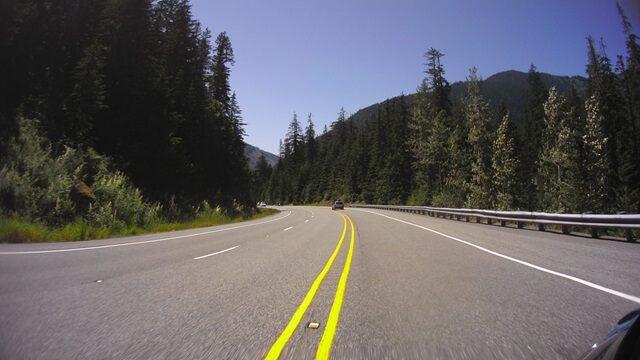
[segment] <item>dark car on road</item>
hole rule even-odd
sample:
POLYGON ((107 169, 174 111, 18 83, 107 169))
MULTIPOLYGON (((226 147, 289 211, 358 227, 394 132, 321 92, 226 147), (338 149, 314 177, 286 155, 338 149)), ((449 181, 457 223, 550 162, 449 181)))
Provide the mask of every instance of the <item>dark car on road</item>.
POLYGON ((339 210, 344 210, 344 204, 342 200, 340 199, 335 201, 332 207, 332 210, 336 210, 341 209, 339 210))

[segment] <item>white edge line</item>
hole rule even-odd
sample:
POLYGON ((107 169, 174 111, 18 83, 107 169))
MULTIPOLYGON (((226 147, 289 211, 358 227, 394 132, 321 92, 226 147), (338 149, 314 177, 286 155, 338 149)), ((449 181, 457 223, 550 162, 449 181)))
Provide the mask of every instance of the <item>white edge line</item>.
POLYGON ((601 291, 617 296, 636 303, 640 304, 640 297, 638 297, 617 291, 582 279, 555 271, 517 259, 493 251, 471 243, 423 226, 395 218, 382 214, 365 210, 358 210, 381 216, 403 223, 423 229, 450 239, 473 247, 485 252, 528 267, 560 277, 576 282, 601 291))
POLYGON ((239 246, 240 245, 236 246, 223 250, 213 253, 198 257, 194 258, 194 260, 197 260, 205 258, 219 254, 235 249, 239 247, 239 246))
POLYGON ((282 231, 287 231, 293 228, 294 227, 289 227, 285 229, 282 231))
POLYGON ((247 224, 230 228, 214 230, 198 233, 186 235, 151 240, 118 244, 89 247, 64 249, 49 250, 31 251, 5 252, 0 252, 0 255, 18 255, 39 254, 56 253, 78 251, 102 249, 109 248, 133 245, 137 245, 174 240, 184 238, 192 237, 237 229, 265 224, 281 220, 291 215, 291 211, 286 215, 277 219, 251 224, 247 224))

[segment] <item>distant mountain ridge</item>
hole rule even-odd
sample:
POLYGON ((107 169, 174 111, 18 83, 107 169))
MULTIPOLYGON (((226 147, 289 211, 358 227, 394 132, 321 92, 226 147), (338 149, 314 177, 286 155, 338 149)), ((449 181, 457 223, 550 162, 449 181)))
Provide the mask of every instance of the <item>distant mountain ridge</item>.
POLYGON ((249 144, 245 144, 244 154, 248 161, 250 169, 253 170, 256 168, 256 165, 262 153, 264 153, 267 161, 271 166, 275 166, 279 160, 278 156, 266 151, 260 149, 260 148, 253 146, 249 144))
MULTIPOLYGON (((485 100, 488 101, 491 108, 499 106, 501 102, 504 102, 513 120, 517 124, 522 125, 524 112, 528 94, 528 73, 513 70, 509 70, 495 74, 483 80, 481 86, 481 92, 485 100)), ((561 76, 544 73, 539 73, 543 82, 548 89, 555 86, 560 94, 566 94, 574 87, 580 96, 585 93, 587 85, 587 78, 580 76, 561 76)), ((384 102, 381 102, 362 109, 352 115, 355 126, 362 126, 378 109, 384 102)), ((460 102, 467 93, 465 82, 460 81, 452 83, 450 98, 452 103, 460 102)), ((406 104, 411 104, 416 94, 405 95, 406 104)))

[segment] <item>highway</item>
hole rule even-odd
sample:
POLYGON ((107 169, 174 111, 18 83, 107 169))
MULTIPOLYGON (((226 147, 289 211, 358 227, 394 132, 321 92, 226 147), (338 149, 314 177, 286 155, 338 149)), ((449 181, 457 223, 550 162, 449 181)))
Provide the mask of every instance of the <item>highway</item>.
POLYGON ((320 207, 279 207, 280 213, 259 220, 214 227, 114 239, 79 242, 0 245, 0 359, 276 359, 334 358, 342 359, 575 359, 603 338, 625 313, 640 307, 640 244, 463 222, 381 210, 349 209, 340 212, 320 207), (308 323, 320 323, 317 329, 308 328, 308 323))

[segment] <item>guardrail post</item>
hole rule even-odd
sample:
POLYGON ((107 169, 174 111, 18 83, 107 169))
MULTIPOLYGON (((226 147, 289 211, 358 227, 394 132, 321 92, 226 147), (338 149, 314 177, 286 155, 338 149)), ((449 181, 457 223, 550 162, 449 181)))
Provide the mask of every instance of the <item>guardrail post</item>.
POLYGON ((524 227, 524 223, 520 221, 517 222, 517 227, 518 229, 522 229, 524 227))
POLYGON ((506 221, 504 220, 500 220, 500 225, 501 227, 505 227, 506 225, 506 221))
POLYGON ((566 225, 562 225, 562 233, 565 234, 570 234, 569 227, 566 225))
POLYGON ((633 237, 632 231, 631 229, 627 229, 625 230, 626 240, 629 242, 635 242, 635 239, 633 237))
POLYGON ((476 223, 481 223, 481 218, 480 217, 476 217, 476 223))
POLYGON ((597 228, 593 227, 589 228, 591 229, 591 236, 594 238, 598 239, 599 237, 597 230, 597 228))
POLYGON ((541 231, 545 231, 545 229, 544 224, 538 224, 538 230, 541 231))
POLYGON ((492 225, 493 223, 493 219, 491 218, 487 218, 487 223, 488 225, 492 225))
POLYGON ((470 222, 470 216, 467 215, 466 218, 466 222, 470 222))

